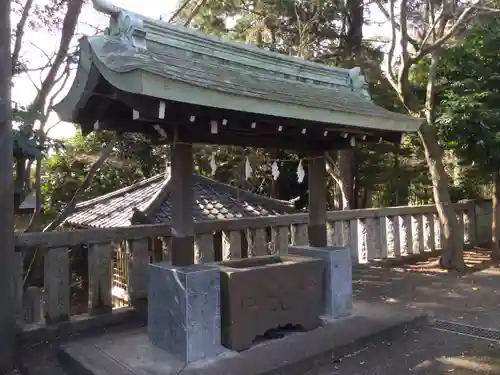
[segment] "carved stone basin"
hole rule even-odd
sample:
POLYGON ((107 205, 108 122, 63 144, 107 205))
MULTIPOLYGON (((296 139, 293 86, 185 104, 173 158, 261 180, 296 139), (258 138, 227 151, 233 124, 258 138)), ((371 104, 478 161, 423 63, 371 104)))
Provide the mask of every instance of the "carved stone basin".
POLYGON ((269 330, 290 325, 299 326, 307 330, 315 329, 319 324, 322 305, 322 280, 325 266, 323 260, 294 256, 266 256, 260 257, 226 261, 217 263, 221 271, 220 277, 221 289, 221 324, 222 344, 228 349, 241 351, 249 348, 256 336, 263 335, 269 330))

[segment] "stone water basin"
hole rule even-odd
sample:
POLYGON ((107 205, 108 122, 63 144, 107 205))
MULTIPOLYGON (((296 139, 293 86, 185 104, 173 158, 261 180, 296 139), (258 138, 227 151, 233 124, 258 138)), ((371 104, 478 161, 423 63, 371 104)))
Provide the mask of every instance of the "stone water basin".
POLYGON ((221 311, 221 333, 222 345, 229 349, 240 351, 250 348, 255 338, 264 334, 269 330, 287 326, 299 326, 306 330, 312 330, 320 324, 320 316, 322 309, 322 281, 325 270, 325 264, 323 260, 297 256, 280 256, 276 255, 226 261, 215 263, 220 269, 221 311))

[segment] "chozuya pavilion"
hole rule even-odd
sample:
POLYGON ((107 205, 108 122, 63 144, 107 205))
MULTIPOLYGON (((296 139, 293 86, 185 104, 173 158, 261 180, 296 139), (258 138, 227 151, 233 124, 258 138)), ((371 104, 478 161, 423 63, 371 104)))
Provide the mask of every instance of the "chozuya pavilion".
MULTIPOLYGON (((55 108, 61 120, 80 124, 84 133, 102 130, 144 133, 161 143, 170 144, 172 149, 171 169, 172 233, 171 253, 172 263, 168 265, 150 265, 149 282, 149 336, 152 342, 187 362, 220 352, 220 334, 206 324, 220 324, 220 310, 224 329, 224 297, 219 297, 219 272, 217 266, 194 265, 193 191, 189 188, 193 165, 192 144, 235 145, 296 150, 308 155, 309 214, 309 254, 314 254, 314 249, 326 251, 326 173, 324 154, 326 150, 349 148, 358 143, 400 142, 403 133, 417 131, 423 120, 384 110, 372 102, 359 68, 342 69, 310 62, 212 36, 129 12, 102 0, 93 0, 96 9, 110 16, 110 24, 105 34, 80 39, 80 58, 75 80, 68 94, 55 108), (168 279, 185 281, 184 287, 174 291, 160 285, 168 279), (203 314, 192 314, 200 300, 193 297, 202 294, 211 300, 202 307, 203 314), (195 298, 182 306, 172 303, 180 299, 174 293, 181 293, 185 299, 195 298), (202 273, 206 283, 187 283, 196 276, 199 281, 202 273), (188 288, 203 288, 193 292, 188 288)), ((330 294, 332 285, 323 285, 323 293, 330 294)), ((350 267, 350 255, 346 256, 345 267, 350 267)), ((344 281, 348 292, 351 288, 349 279, 344 281)), ((273 313, 262 308, 260 316, 273 313)), ((334 267, 325 267, 327 275, 334 267)))

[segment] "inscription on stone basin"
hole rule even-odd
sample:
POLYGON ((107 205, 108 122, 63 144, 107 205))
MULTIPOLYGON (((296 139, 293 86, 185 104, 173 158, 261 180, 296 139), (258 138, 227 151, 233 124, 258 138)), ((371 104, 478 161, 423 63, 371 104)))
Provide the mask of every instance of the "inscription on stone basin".
POLYGON ((242 351, 249 348, 256 337, 263 334, 268 330, 289 325, 296 325, 308 330, 316 328, 319 324, 322 305, 322 281, 325 265, 323 260, 302 257, 280 256, 267 256, 263 257, 221 262, 217 264, 221 270, 221 306, 222 344, 229 349, 242 351))

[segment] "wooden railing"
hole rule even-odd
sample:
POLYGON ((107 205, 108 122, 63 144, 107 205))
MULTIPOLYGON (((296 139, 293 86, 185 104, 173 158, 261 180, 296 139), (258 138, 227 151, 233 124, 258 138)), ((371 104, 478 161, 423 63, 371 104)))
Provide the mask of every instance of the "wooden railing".
MULTIPOLYGON (((164 224, 120 228, 98 229, 43 233, 16 234, 16 248, 19 253, 31 248, 37 248, 44 253, 44 282, 43 291, 36 288, 29 288, 23 292, 21 259, 18 255, 18 271, 16 275, 20 321, 41 325, 69 320, 71 315, 70 272, 69 249, 83 245, 88 248, 88 317, 111 313, 113 305, 113 276, 125 278, 121 283, 121 292, 126 294, 128 303, 133 305, 147 295, 147 263, 169 260, 169 238, 171 234, 169 226, 164 224), (162 244, 160 251, 152 245, 154 238, 160 238, 162 244)), ((328 224, 328 244, 334 246, 350 246, 353 260, 358 263, 367 263, 377 259, 397 258, 441 249, 442 243, 442 228, 434 205, 396 207, 328 212, 327 216, 328 224)), ((308 245, 307 224, 308 214, 289 215, 199 222, 195 226, 195 262, 209 262, 217 260, 286 253, 289 245, 308 245)), ((466 245, 473 246, 476 242, 476 207, 474 201, 459 203, 455 207, 466 245)))

